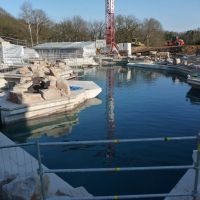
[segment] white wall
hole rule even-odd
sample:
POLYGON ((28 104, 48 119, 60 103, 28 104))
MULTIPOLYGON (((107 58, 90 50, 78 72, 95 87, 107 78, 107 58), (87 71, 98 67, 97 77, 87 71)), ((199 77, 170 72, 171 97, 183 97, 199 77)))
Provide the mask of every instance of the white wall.
POLYGON ((127 51, 128 52, 128 56, 131 56, 132 51, 131 44, 132 43, 119 43, 118 46, 120 51, 127 51))
POLYGON ((0 63, 3 63, 3 54, 1 42, 0 44, 0 63))
POLYGON ((8 64, 22 64, 23 62, 22 57, 24 53, 24 51, 23 46, 17 45, 12 44, 8 42, 2 42, 1 44, 1 48, 2 54, 1 52, 3 59, 1 58, 3 62, 3 63, 8 64))

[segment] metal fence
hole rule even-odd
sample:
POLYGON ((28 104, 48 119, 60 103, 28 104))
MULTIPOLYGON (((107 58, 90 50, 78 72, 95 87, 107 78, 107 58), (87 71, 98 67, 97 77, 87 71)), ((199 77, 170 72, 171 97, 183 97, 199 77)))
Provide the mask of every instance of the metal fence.
POLYGON ((10 42, 10 43, 18 45, 27 46, 27 40, 24 40, 10 37, 4 36, 0 36, 0 37, 6 41, 10 42))
POLYGON ((86 173, 101 172, 112 172, 135 171, 145 171, 168 170, 174 170, 191 169, 195 170, 194 182, 193 191, 190 193, 170 194, 166 193, 160 194, 143 194, 133 195, 103 196, 71 198, 69 199, 76 200, 89 200, 93 199, 97 200, 114 199, 146 199, 153 198, 176 197, 192 197, 193 200, 197 200, 200 196, 198 193, 198 183, 200 164, 200 134, 197 136, 173 137, 148 138, 138 139, 123 139, 105 140, 83 141, 59 142, 54 142, 42 143, 38 142, 19 144, 0 146, 0 150, 3 149, 16 148, 23 147, 32 146, 36 147, 37 152, 38 170, 38 175, 40 176, 41 188, 41 192, 42 200, 46 200, 45 188, 44 181, 44 175, 50 173, 83 173, 88 172, 86 173), (129 143, 150 142, 156 142, 160 141, 164 142, 177 141, 189 141, 192 140, 197 140, 197 155, 193 165, 168 166, 160 166, 138 167, 126 167, 104 168, 98 168, 76 169, 48 169, 43 167, 41 159, 41 147, 52 146, 50 147, 60 146, 73 145, 77 145, 112 144, 129 143))

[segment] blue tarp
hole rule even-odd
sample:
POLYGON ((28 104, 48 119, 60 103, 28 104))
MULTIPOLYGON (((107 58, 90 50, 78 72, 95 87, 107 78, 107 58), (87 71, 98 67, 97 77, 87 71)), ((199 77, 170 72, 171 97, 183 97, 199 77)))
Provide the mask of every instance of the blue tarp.
POLYGON ((70 86, 70 90, 74 91, 75 90, 79 90, 84 89, 78 86, 70 86))

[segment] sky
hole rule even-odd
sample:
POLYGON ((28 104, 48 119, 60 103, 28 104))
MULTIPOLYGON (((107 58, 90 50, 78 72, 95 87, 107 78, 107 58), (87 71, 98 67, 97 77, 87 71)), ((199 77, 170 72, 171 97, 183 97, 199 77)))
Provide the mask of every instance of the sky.
MULTIPOLYGON (((180 32, 200 28, 200 0, 115 0, 116 3, 115 8, 116 14, 128 15, 132 15, 141 20, 148 18, 154 18, 160 21, 164 29, 170 31, 176 31, 180 32)), ((66 18, 69 18, 75 15, 78 15, 89 21, 100 20, 105 20, 105 0, 29 0, 34 8, 43 9, 52 20, 58 22, 66 18)), ((19 17, 20 9, 21 5, 23 4, 24 0, 0 0, 0 6, 10 13, 16 17, 19 17)))

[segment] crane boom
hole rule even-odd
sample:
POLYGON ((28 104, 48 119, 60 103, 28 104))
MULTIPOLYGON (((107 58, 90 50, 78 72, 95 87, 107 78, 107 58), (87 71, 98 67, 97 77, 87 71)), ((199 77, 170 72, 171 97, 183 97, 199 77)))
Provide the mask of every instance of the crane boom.
POLYGON ((115 13, 115 0, 105 0, 106 6, 106 42, 109 47, 110 45, 111 51, 116 47, 115 40, 115 17, 114 19, 115 13))

